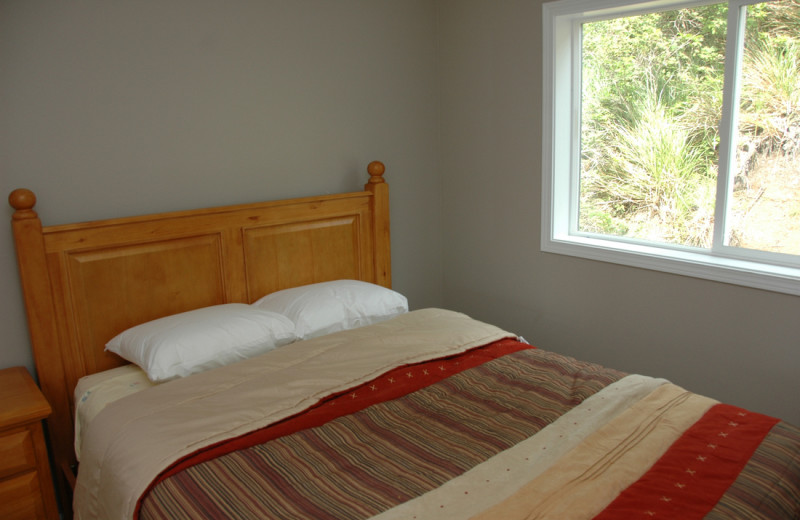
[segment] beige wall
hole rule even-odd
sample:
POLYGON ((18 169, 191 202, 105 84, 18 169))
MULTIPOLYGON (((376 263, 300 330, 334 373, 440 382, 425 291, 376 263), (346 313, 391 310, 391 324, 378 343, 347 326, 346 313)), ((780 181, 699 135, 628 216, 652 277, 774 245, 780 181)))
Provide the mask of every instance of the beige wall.
POLYGON ((800 298, 713 282, 539 252, 541 176, 541 0, 441 0, 439 20, 442 142, 440 155, 445 197, 444 214, 444 304, 514 330, 538 346, 629 371, 665 377, 687 388, 741 406, 753 408, 800 423, 800 298))
MULTIPOLYGON (((541 26, 540 0, 316 0, 219 2, 180 0, 139 2, 4 0, 0 12, 0 193, 22 186, 36 190, 43 221, 52 223, 357 189, 363 182, 363 167, 374 158, 385 160, 392 189, 394 286, 409 296, 413 307, 445 305, 514 330, 540 346, 629 371, 667 377, 691 390, 800 422, 797 376, 800 372, 800 298, 540 252, 541 26)), ((0 366, 32 365, 9 227, 0 225, 0 322, 3 334, 0 366)))
MULTIPOLYGON (((148 0, 135 2, 35 0, 3 0, 0 4, 0 192, 5 197, 13 188, 28 187, 37 193, 39 214, 47 224, 360 189, 368 178, 365 167, 374 158, 385 162, 392 193, 394 283, 416 307, 441 304, 440 188, 437 165, 435 7, 430 0, 296 0, 286 1, 148 0)), ((32 364, 9 223, 11 209, 4 203, 4 225, 0 226, 0 367, 32 364)))

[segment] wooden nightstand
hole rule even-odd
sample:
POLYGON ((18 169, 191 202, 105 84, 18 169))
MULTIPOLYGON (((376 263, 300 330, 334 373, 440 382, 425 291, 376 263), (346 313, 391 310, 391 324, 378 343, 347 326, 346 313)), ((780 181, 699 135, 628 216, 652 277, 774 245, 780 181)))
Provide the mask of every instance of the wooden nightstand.
POLYGON ((0 370, 0 518, 7 520, 26 519, 58 519, 58 513, 46 446, 43 435, 42 422, 51 412, 51 408, 24 367, 15 367, 0 370))

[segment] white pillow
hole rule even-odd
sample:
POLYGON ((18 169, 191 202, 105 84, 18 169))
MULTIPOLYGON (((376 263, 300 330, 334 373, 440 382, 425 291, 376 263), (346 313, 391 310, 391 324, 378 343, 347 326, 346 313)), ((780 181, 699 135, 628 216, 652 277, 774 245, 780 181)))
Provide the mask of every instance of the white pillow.
POLYGON ((285 315, 295 323, 295 332, 300 339, 306 339, 338 331, 364 326, 391 318, 408 311, 408 303, 406 297, 392 290, 367 282, 352 280, 336 280, 292 288, 268 294, 252 304, 256 307, 285 315))
POLYGON ((151 381, 159 382, 192 374, 246 359, 296 340, 293 322, 284 316, 241 303, 232 303, 207 307, 165 317, 135 326, 121 333, 106 344, 106 349, 141 367, 151 381))

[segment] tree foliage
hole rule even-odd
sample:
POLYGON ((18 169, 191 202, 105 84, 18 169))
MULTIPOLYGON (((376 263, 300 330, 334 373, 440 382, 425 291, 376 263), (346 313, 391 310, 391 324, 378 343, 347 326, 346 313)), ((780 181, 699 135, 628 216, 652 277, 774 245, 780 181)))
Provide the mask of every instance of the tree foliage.
MULTIPOLYGON (((726 49, 727 3, 604 20, 583 25, 581 230, 690 245, 706 246, 710 245, 717 170, 717 153, 726 49)), ((799 147, 800 111, 800 2, 783 0, 749 6, 740 109, 741 130, 752 147, 779 149, 791 154, 799 147)))

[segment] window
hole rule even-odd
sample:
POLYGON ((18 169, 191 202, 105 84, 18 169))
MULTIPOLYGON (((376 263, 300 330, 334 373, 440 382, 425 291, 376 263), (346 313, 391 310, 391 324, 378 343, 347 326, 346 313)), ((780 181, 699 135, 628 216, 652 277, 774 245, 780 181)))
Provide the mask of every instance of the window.
POLYGON ((544 113, 542 250, 800 295, 800 3, 796 0, 738 0, 720 3, 690 1, 558 0, 544 4, 544 113))

